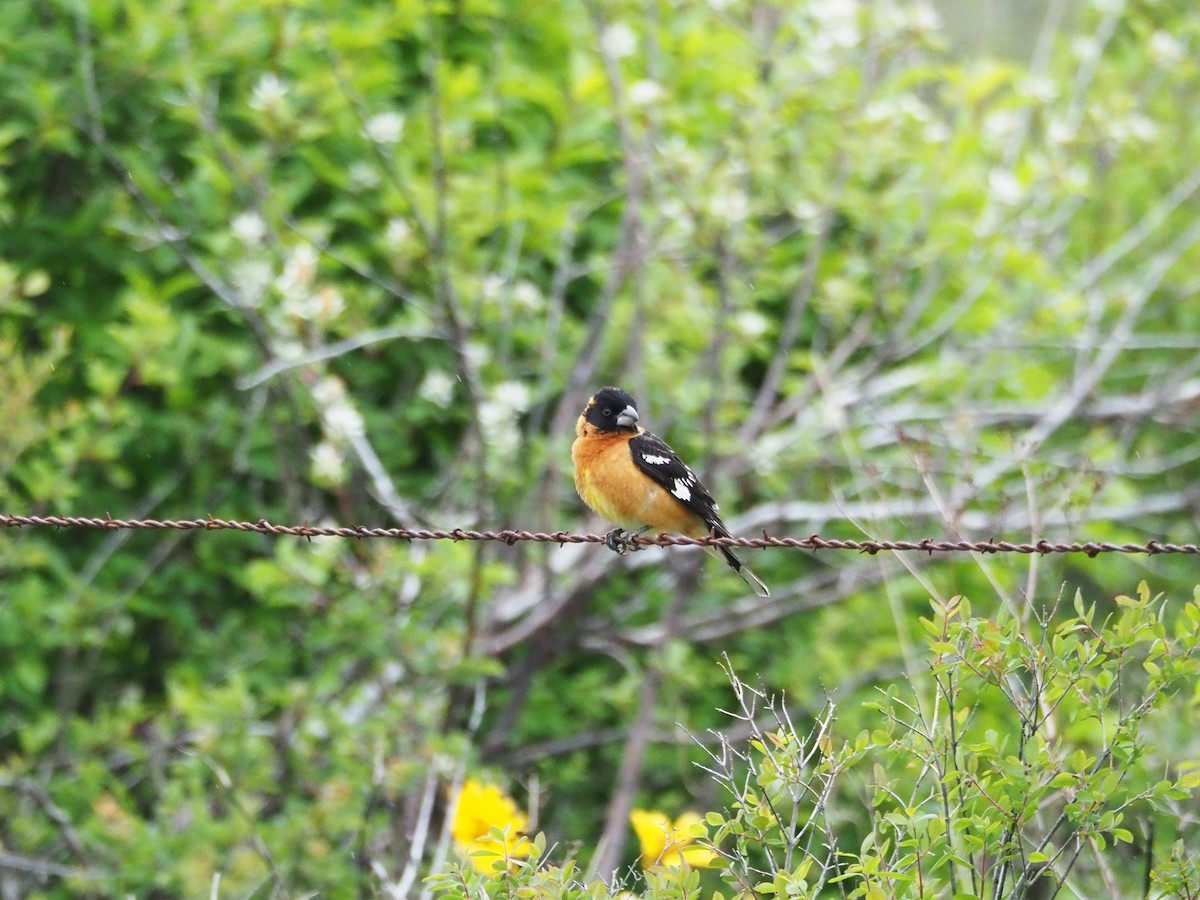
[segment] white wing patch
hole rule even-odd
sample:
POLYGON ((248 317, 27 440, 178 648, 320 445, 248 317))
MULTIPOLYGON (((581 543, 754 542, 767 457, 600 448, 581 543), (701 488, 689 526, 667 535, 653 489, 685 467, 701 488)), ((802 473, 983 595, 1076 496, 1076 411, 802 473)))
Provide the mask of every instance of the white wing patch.
POLYGON ((680 460, 671 448, 655 435, 643 431, 630 439, 630 451, 634 465, 660 489, 666 491, 681 504, 698 516, 711 528, 723 528, 713 499, 696 474, 680 460))

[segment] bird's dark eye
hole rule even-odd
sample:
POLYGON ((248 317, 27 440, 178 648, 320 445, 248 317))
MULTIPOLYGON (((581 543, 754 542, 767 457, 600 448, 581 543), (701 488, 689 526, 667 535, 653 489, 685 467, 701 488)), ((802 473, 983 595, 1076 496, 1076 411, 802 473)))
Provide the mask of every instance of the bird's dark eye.
POLYGON ((613 410, 609 407, 607 407, 602 410, 602 415, 606 417, 611 417, 613 410))

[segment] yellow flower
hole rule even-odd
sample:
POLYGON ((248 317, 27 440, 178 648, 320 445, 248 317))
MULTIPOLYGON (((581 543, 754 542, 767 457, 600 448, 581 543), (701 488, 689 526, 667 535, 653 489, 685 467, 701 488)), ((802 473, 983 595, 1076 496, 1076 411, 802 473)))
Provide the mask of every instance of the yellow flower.
POLYGON ((522 835, 528 824, 528 816, 495 785, 483 783, 475 779, 466 779, 458 796, 451 834, 462 853, 469 855, 481 851, 488 851, 468 858, 478 872, 487 874, 495 871, 498 862, 502 865, 507 859, 528 857, 532 851, 532 844, 522 835), (505 837, 502 841, 489 835, 492 829, 505 830, 505 837))
POLYGON ((644 870, 658 866, 677 867, 684 863, 694 868, 709 866, 716 856, 713 851, 703 847, 691 846, 695 839, 690 832, 692 827, 701 823, 701 817, 695 812, 684 812, 673 824, 666 815, 656 810, 648 811, 634 808, 629 817, 641 847, 641 863, 644 870))

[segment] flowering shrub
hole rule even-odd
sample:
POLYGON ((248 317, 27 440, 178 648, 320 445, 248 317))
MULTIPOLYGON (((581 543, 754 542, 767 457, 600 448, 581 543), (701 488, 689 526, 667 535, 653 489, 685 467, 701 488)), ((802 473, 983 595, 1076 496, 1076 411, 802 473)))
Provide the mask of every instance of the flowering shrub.
MULTIPOLYGON (((1185 605, 1173 630, 1164 625, 1165 600, 1141 584, 1136 596, 1116 598, 1118 612, 1104 622, 1077 596, 1073 615, 1055 621, 1053 608, 1029 625, 972 616, 964 598, 934 604, 928 630, 929 693, 891 689, 873 703, 877 727, 854 735, 840 735, 831 703, 806 735, 798 732, 783 702, 745 684, 730 672, 737 704, 733 716, 751 727, 749 740, 722 738, 703 766, 725 792, 726 807, 703 816, 687 812, 673 822, 662 812, 634 809, 630 819, 640 847, 644 897, 697 896, 702 882, 694 869, 712 867, 708 891, 719 898, 718 880, 738 896, 819 897, 838 889, 850 897, 964 896, 1022 898, 1058 891, 1076 897, 1123 894, 1131 882, 1113 861, 1115 847, 1150 840, 1163 829, 1163 851, 1150 856, 1148 876, 1165 894, 1192 898, 1200 887, 1199 823, 1190 811, 1200 786, 1200 758, 1160 772, 1153 738, 1187 710, 1194 716, 1200 682, 1200 598, 1185 605), (861 803, 869 814, 865 837, 845 833, 861 803)), ((512 870, 510 890, 542 897, 548 880, 558 884, 575 869, 547 862, 512 870)), ((618 875, 607 884, 572 879, 572 891, 592 897, 630 897, 633 881, 618 875)), ((437 877, 438 895, 453 900, 472 897, 471 883, 455 877, 437 877)), ((478 881, 489 896, 500 886, 478 881)))
POLYGON ((673 822, 664 814, 656 810, 651 811, 635 809, 630 813, 630 820, 641 849, 640 861, 643 869, 650 869, 657 866, 676 867, 684 863, 693 868, 701 868, 710 864, 717 855, 709 848, 696 845, 697 839, 708 836, 701 816, 692 812, 684 813, 673 822))
POLYGON ((533 846, 523 834, 528 822, 528 816, 495 785, 468 778, 464 783, 453 805, 454 813, 451 833, 460 852, 467 856, 477 871, 485 873, 507 866, 511 860, 524 858, 530 855, 533 846))

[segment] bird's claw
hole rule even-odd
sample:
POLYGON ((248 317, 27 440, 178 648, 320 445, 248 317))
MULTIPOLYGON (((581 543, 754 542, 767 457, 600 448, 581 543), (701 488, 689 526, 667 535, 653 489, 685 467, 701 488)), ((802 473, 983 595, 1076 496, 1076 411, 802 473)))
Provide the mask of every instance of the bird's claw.
POLYGON ((643 549, 643 545, 636 542, 636 538, 642 531, 624 530, 618 528, 606 533, 604 542, 609 549, 620 555, 643 549))

